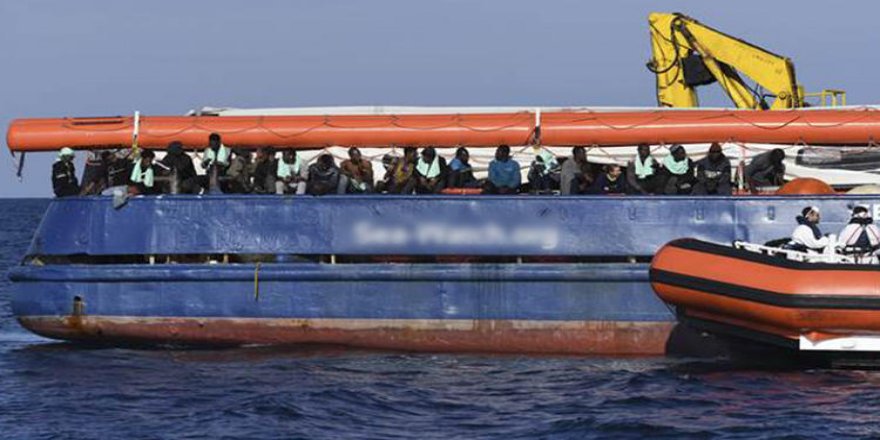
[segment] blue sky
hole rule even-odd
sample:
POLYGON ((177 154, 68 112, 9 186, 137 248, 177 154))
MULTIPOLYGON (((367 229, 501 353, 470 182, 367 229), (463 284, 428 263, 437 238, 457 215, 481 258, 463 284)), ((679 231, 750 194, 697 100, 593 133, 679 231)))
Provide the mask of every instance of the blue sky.
MULTIPOLYGON (((654 80, 644 66, 650 54, 646 17, 650 11, 683 12, 721 30, 793 58, 799 79, 809 90, 834 87, 847 89, 851 104, 880 103, 876 77, 880 75, 880 35, 876 23, 880 2, 756 1, 719 2, 713 1, 487 1, 465 0, 433 1, 148 1, 0 1, 0 126, 5 128, 13 118, 131 114, 136 109, 145 114, 177 114, 206 105, 248 107, 334 105, 655 105, 654 80)), ((9 151, 0 153, 0 197, 50 197, 49 168, 53 155, 29 155, 23 183, 15 179, 9 151)), ((706 104, 725 105, 719 93, 703 94, 706 104)))

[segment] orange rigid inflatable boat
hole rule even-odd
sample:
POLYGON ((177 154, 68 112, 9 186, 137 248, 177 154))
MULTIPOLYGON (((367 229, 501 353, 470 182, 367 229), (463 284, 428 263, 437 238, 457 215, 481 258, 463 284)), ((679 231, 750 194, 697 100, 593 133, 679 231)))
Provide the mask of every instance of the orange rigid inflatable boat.
POLYGON ((650 281, 655 293, 667 304, 674 306, 679 320, 710 332, 802 351, 821 352, 880 352, 880 271, 876 265, 804 262, 692 239, 680 239, 668 243, 657 252, 650 266, 650 281))
POLYGON ((11 151, 48 151, 66 147, 85 149, 123 147, 131 146, 135 137, 139 146, 145 148, 163 148, 173 140, 181 141, 186 147, 192 149, 205 147, 209 133, 220 133, 226 145, 240 147, 273 146, 283 148, 315 149, 331 146, 385 147, 391 146, 480 147, 539 144, 561 146, 583 145, 612 146, 618 145, 726 142, 742 142, 780 144, 870 145, 880 138, 880 111, 870 107, 829 110, 754 111, 750 110, 676 110, 668 109, 633 111, 526 111, 498 113, 343 115, 247 116, 129 116, 122 117, 17 119, 11 123, 7 135, 7 143, 11 151))

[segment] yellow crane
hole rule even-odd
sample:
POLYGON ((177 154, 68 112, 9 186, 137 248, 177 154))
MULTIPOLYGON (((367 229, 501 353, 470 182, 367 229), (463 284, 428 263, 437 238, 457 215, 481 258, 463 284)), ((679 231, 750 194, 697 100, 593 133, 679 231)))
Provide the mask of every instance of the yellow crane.
POLYGON ((806 107, 806 97, 818 97, 820 105, 846 105, 845 92, 841 90, 827 89, 817 93, 806 94, 796 80, 794 65, 790 59, 721 32, 680 13, 650 13, 649 20, 653 56, 647 67, 656 75, 658 104, 663 107, 699 107, 696 87, 717 82, 738 108, 749 109, 781 109, 806 107), (749 77, 757 86, 752 87, 742 77, 749 77))

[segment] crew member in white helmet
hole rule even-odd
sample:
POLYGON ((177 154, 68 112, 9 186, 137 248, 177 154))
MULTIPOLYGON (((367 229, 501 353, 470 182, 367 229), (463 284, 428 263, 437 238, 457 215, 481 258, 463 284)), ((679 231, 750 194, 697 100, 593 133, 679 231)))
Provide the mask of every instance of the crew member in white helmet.
POLYGON ((790 249, 805 252, 815 252, 822 253, 824 249, 832 243, 832 240, 822 234, 818 226, 820 219, 820 212, 818 207, 811 206, 803 209, 801 215, 797 217, 798 226, 793 231, 791 240, 786 247, 790 249))
POLYGON ((844 249, 844 251, 851 250, 864 254, 874 254, 880 247, 880 230, 873 224, 873 220, 867 206, 860 205, 853 208, 851 219, 839 234, 838 246, 844 249))

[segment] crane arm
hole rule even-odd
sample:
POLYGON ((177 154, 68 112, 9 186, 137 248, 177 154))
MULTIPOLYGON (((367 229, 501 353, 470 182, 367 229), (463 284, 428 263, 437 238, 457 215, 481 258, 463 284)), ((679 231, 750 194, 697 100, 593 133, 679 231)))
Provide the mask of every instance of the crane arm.
POLYGON ((803 103, 798 88, 793 65, 790 59, 776 54, 716 30, 682 14, 652 13, 649 17, 653 58, 649 66, 656 74, 659 105, 671 107, 697 107, 698 103, 695 87, 712 81, 706 78, 692 78, 691 72, 700 70, 704 66, 711 78, 717 81, 738 108, 760 109, 767 107, 759 95, 747 85, 739 73, 750 78, 776 98, 768 108, 775 109, 801 107, 803 103))

